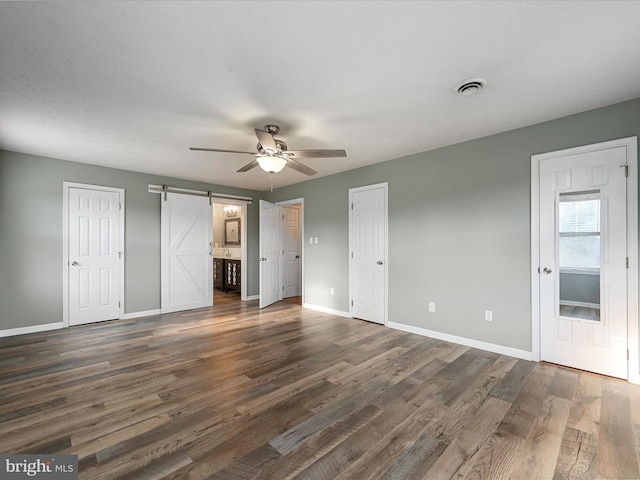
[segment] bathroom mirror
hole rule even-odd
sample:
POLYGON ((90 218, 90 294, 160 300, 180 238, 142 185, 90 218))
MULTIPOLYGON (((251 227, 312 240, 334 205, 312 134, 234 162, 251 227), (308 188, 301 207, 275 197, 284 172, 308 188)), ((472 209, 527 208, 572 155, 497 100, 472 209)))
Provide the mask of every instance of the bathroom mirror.
POLYGON ((224 241, 225 245, 229 245, 240 246, 240 218, 236 218, 234 219, 226 219, 225 222, 224 237, 224 241))

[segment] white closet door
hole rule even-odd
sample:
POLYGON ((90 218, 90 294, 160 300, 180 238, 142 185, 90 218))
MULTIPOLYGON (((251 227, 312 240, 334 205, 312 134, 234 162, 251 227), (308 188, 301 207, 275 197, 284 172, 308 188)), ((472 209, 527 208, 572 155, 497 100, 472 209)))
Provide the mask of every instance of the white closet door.
POLYGON ((386 272, 386 224, 387 220, 386 203, 386 186, 377 186, 357 188, 350 191, 351 203, 350 232, 351 252, 350 258, 351 280, 351 291, 352 299, 351 312, 354 317, 381 324, 385 324, 386 272))
POLYGON ((120 308, 120 270, 122 262, 120 255, 120 195, 115 192, 90 189, 69 188, 68 210, 69 226, 68 234, 69 264, 69 325, 75 325, 119 318, 120 308))
POLYGON ((260 200, 260 230, 259 245, 260 253, 260 309, 268 306, 282 299, 282 294, 279 269, 280 259, 279 253, 280 249, 280 207, 264 200, 260 200))
POLYGON ((282 206, 282 218, 283 222, 282 227, 282 250, 283 254, 282 263, 282 273, 284 289, 283 297, 287 298, 301 295, 301 257, 300 216, 300 208, 293 206, 282 206))

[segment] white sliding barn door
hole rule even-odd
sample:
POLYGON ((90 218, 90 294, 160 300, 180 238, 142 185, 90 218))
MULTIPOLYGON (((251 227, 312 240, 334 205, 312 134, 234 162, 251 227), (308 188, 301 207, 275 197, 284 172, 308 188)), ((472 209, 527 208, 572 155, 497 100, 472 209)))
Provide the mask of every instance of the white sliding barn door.
POLYGON ((121 226, 120 211, 121 201, 119 192, 92 189, 68 188, 68 238, 68 302, 69 324, 75 325, 119 318, 120 314, 122 265, 121 226))
POLYGON ((208 198, 181 194, 167 193, 167 200, 161 199, 161 301, 163 313, 213 306, 213 260, 212 256, 213 212, 208 198))
POLYGON ((384 324, 386 319, 386 302, 387 218, 387 195, 386 184, 350 189, 350 273, 351 313, 353 317, 384 324))
POLYGON ((268 306, 282 299, 282 294, 279 269, 280 261, 280 207, 264 200, 260 200, 260 235, 259 239, 260 261, 260 309, 268 306))

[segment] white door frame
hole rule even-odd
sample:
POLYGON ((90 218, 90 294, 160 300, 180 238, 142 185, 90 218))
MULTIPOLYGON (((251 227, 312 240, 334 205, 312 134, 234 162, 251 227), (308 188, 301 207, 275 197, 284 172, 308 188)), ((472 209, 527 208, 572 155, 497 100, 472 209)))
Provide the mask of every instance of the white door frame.
MULTIPOLYGON (((296 205, 300 205, 300 212, 299 223, 300 221, 301 249, 300 253, 301 257, 301 287, 302 305, 304 305, 305 291, 305 261, 305 255, 304 251, 305 247, 304 216, 304 198, 298 198, 274 203, 279 206, 296 205)), ((282 266, 281 264, 280 272, 281 278, 280 283, 283 284, 284 282, 282 270, 282 266)))
MULTIPOLYGON (((385 265, 384 274, 384 280, 385 284, 384 291, 384 298, 383 325, 388 326, 388 312, 389 304, 388 300, 389 282, 389 265, 388 258, 389 240, 388 227, 389 223, 388 219, 389 215, 388 202, 388 182, 375 184, 352 188, 349 189, 348 219, 349 237, 349 253, 354 251, 352 230, 353 212, 351 205, 353 201, 353 194, 362 191, 370 190, 383 187, 384 193, 385 220, 384 231, 384 239, 385 243, 384 256, 385 265)), ((349 255, 349 315, 353 318, 353 307, 352 303, 353 293, 353 283, 352 262, 351 255, 349 255)))
POLYGON ((124 245, 125 247, 125 189, 63 181, 63 258, 62 265, 63 279, 62 283, 63 291, 63 316, 62 323, 64 328, 69 326, 69 251, 69 194, 71 188, 111 192, 118 194, 121 207, 119 213, 120 234, 118 251, 122 252, 121 259, 121 266, 118 280, 120 285, 119 294, 120 301, 119 308, 119 319, 124 318, 125 292, 125 270, 124 266, 125 252, 124 245))
POLYGON ((629 352, 628 373, 629 381, 633 383, 640 383, 639 347, 638 340, 638 181, 637 136, 541 154, 531 156, 531 296, 532 318, 532 350, 533 360, 541 361, 540 312, 539 304, 540 298, 539 278, 540 256, 540 231, 539 227, 540 213, 539 205, 540 167, 540 161, 619 147, 626 147, 626 163, 628 167, 627 194, 627 253, 629 264, 627 272, 627 296, 628 348, 629 352))

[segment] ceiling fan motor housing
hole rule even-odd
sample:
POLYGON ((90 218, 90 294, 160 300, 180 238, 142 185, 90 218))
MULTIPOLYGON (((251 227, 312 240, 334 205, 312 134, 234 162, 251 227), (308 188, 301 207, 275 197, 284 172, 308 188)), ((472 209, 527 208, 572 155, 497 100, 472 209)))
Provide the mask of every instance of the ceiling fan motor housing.
POLYGON ((271 124, 265 126, 265 131, 270 134, 273 135, 277 134, 279 131, 279 126, 271 124))
MULTIPOLYGON (((280 152, 282 152, 286 151, 288 147, 286 143, 278 139, 274 139, 276 145, 280 152)), ((268 153, 259 142, 257 145, 257 149, 260 154, 266 154, 268 153)))

